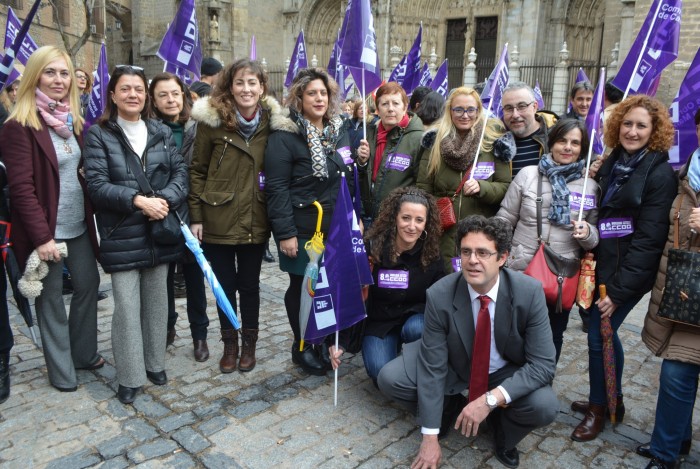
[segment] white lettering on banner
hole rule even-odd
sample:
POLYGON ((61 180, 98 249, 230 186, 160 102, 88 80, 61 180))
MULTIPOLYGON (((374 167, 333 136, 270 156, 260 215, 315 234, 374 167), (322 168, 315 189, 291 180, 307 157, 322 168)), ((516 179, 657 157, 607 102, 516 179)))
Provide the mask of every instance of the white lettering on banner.
POLYGON ((196 11, 193 9, 190 17, 185 31, 184 36, 196 42, 197 38, 196 11))

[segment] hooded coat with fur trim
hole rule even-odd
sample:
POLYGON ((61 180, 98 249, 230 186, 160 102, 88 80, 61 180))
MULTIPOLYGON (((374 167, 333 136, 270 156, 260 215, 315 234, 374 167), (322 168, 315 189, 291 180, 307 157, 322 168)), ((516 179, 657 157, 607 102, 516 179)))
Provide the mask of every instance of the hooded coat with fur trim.
POLYGON ((261 244, 267 242, 269 234, 265 192, 266 174, 264 163, 264 154, 270 132, 271 115, 280 113, 280 105, 270 97, 261 100, 262 114, 258 128, 247 141, 238 131, 229 130, 223 125, 217 109, 213 107, 208 97, 197 101, 193 107, 191 116, 197 123, 190 173, 190 188, 189 203, 191 224, 203 224, 203 241, 207 243, 235 245, 250 244, 261 244))

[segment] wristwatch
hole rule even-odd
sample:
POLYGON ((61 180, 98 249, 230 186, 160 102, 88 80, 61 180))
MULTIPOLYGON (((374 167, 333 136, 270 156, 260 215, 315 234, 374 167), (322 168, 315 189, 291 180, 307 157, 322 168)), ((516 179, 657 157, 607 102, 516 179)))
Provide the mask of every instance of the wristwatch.
POLYGON ((485 392, 486 403, 490 410, 495 410, 498 406, 498 401, 497 397, 493 395, 490 391, 485 392))

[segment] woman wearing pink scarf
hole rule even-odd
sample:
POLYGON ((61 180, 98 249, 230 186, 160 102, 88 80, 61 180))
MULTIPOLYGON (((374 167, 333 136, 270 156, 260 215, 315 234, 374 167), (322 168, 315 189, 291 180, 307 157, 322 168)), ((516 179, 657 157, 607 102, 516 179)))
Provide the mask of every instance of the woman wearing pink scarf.
POLYGON ((79 92, 76 86, 73 66, 68 55, 54 46, 45 46, 36 50, 27 62, 14 109, 0 132, 1 150, 0 156, 6 165, 12 210, 12 240, 20 267, 23 271, 29 254, 35 250, 42 261, 47 261, 50 270, 42 282, 42 290, 35 303, 49 380, 58 391, 71 392, 77 389, 76 369, 96 369, 104 366, 104 360, 97 352, 97 295, 99 279, 95 258, 97 247, 93 214, 81 173, 83 120, 80 116, 79 92), (62 296, 62 271, 64 262, 71 271, 74 287, 68 316, 62 296), (56 246, 60 242, 66 243, 69 255, 62 259, 56 246))

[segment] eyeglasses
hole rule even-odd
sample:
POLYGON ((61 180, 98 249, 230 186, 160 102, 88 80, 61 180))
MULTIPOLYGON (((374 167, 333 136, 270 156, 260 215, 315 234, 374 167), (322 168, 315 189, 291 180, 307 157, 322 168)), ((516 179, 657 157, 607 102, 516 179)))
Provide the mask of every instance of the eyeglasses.
POLYGON ((504 114, 512 114, 516 108, 519 113, 520 113, 524 112, 527 108, 535 102, 536 101, 532 101, 528 103, 521 102, 514 106, 510 105, 503 106, 502 109, 504 114))
POLYGON ((132 71, 136 71, 143 72, 144 68, 138 66, 126 64, 121 64, 114 67, 117 69, 122 69, 127 70, 131 69, 132 71))
POLYGON ((83 74, 76 74, 76 78, 79 79, 87 79, 87 76, 83 74))
POLYGON ((454 107, 456 108, 451 108, 452 113, 457 117, 461 117, 466 113, 468 117, 474 117, 477 115, 478 109, 479 108, 473 107, 464 108, 460 107, 454 107))
POLYGON ((471 259, 473 253, 479 260, 487 260, 494 255, 498 252, 491 252, 487 250, 483 249, 472 250, 470 249, 461 249, 460 252, 462 258, 471 259))

